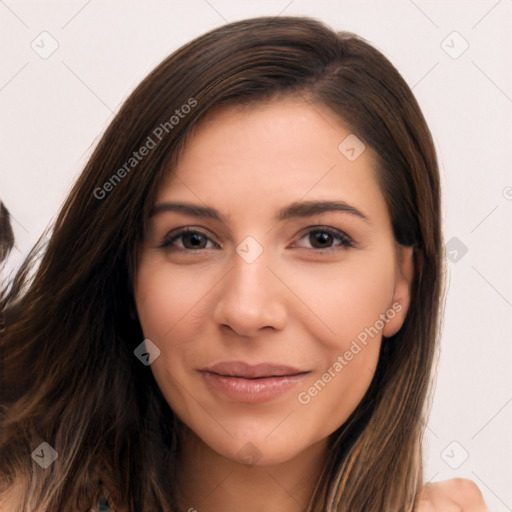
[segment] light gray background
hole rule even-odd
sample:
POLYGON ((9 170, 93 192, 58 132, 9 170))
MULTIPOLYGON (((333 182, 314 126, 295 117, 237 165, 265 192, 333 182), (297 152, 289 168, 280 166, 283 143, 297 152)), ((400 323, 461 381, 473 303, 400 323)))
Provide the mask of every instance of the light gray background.
POLYGON ((440 161, 443 184, 444 228, 448 254, 449 286, 436 392, 426 438, 426 478, 433 481, 459 476, 477 481, 492 511, 512 511, 512 390, 510 372, 512 364, 512 269, 510 265, 512 249, 512 182, 511 163, 512 107, 512 0, 430 2, 418 0, 386 2, 271 0, 257 2, 216 0, 114 2, 100 0, 55 2, 0 0, 2 64, 0 72, 1 132, 0 197, 12 212, 17 243, 7 266, 14 269, 56 213, 107 124, 139 81, 168 54, 194 37, 229 21, 260 15, 308 15, 322 19, 335 28, 356 32, 371 41, 394 63, 415 92, 434 136, 440 161), (50 50, 53 38, 59 46, 47 59, 36 53, 50 50))

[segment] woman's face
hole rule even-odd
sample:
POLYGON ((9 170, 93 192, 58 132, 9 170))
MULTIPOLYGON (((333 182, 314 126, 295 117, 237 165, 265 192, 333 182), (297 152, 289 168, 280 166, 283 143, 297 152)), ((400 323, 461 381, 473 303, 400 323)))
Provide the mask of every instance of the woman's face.
POLYGON ((160 351, 150 368, 167 401, 178 417, 214 451, 232 460, 260 464, 285 462, 325 439, 346 421, 366 392, 376 369, 382 337, 394 335, 400 328, 408 308, 412 252, 401 247, 403 266, 398 263, 389 215, 375 176, 372 149, 363 147, 326 106, 290 99, 242 107, 231 107, 206 118, 190 138, 182 158, 160 187, 136 276, 135 301, 144 334, 160 351))

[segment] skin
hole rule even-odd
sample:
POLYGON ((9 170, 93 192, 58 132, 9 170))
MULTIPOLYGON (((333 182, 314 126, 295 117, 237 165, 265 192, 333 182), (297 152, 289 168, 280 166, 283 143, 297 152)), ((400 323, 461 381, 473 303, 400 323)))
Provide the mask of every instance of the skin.
POLYGON ((193 133, 177 166, 162 183, 155 203, 184 202, 217 209, 223 217, 219 220, 166 210, 152 216, 139 263, 134 290, 136 308, 145 336, 161 350, 150 368, 165 398, 185 426, 179 462, 179 484, 182 494, 182 508, 204 512, 276 510, 291 512, 303 510, 311 492, 312 476, 321 471, 329 436, 343 424, 365 394, 376 369, 382 336, 392 336, 400 329, 408 309, 413 271, 411 249, 396 246, 387 209, 375 177, 375 158, 369 147, 354 161, 349 161, 337 148, 350 132, 326 106, 306 103, 295 97, 270 103, 228 108, 207 116, 193 133), (252 364, 263 362, 287 364, 310 372, 301 384, 270 401, 250 404, 230 400, 211 389, 197 370, 208 364, 229 360, 242 360, 252 364), (401 307, 329 383, 306 404, 298 402, 298 393, 306 391, 325 374, 365 328, 372 326, 395 305, 401 307), (351 213, 334 211, 276 221, 275 214, 295 201, 342 200, 366 215, 366 221, 351 213), (249 264, 235 250, 250 235, 264 251, 249 264), (315 245, 325 226, 338 229, 353 242, 348 248, 336 234, 315 245), (178 229, 189 226, 199 232, 198 250, 186 235, 169 242, 178 229), (248 449, 254 460, 249 466, 240 459, 248 449))
POLYGON ((464 478, 455 478, 448 480, 426 485, 422 491, 416 512, 489 512, 482 495, 477 485, 472 481, 464 478))

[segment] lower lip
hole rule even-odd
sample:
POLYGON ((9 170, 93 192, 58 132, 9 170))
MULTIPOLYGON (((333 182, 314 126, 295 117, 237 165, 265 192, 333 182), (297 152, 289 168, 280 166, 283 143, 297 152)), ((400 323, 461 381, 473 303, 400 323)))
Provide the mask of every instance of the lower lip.
POLYGON ((269 377, 254 379, 249 379, 237 377, 224 376, 213 373, 201 371, 201 373, 207 384, 227 397, 238 402, 257 403, 268 401, 284 393, 303 381, 307 374, 305 373, 294 375, 269 377))

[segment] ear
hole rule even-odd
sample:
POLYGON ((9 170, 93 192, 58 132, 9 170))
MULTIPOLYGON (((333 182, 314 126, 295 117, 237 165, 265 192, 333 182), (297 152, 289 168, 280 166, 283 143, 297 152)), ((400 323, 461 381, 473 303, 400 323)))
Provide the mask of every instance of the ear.
POLYGON ((383 336, 388 338, 396 334, 402 326, 409 308, 411 291, 411 285, 414 274, 414 248, 396 244, 396 251, 395 282, 392 297, 386 314, 388 321, 385 325, 382 332, 383 336))

